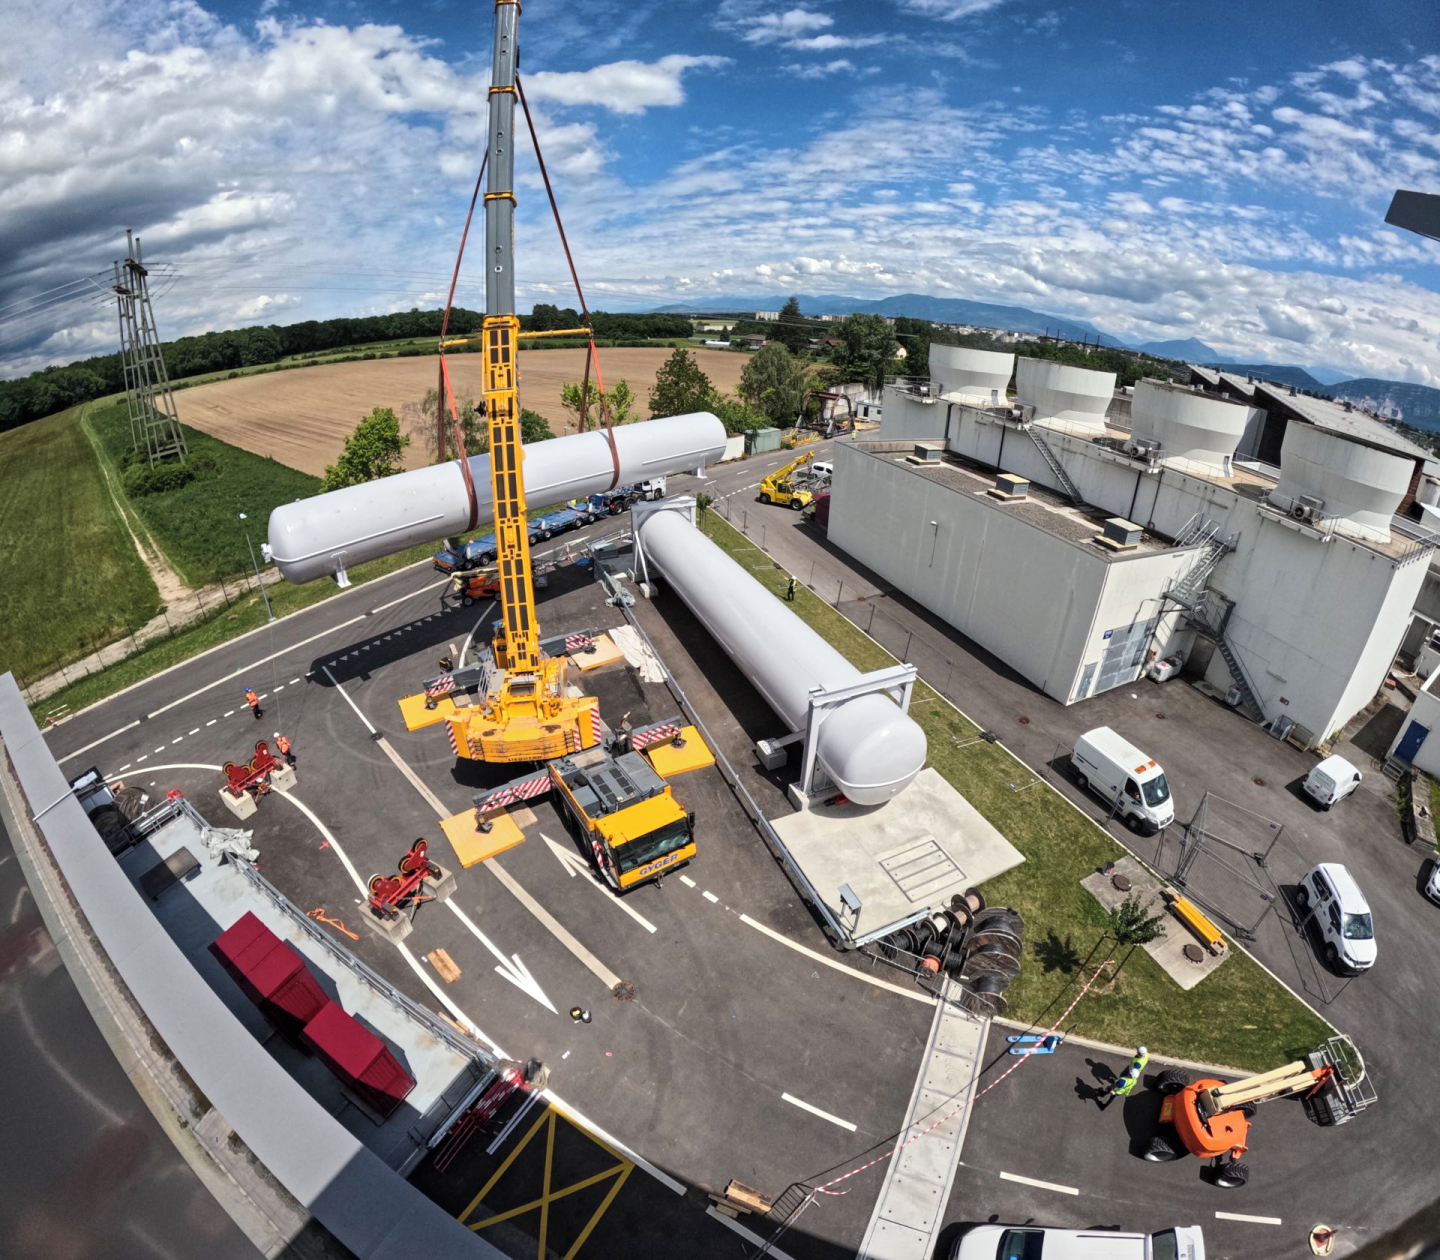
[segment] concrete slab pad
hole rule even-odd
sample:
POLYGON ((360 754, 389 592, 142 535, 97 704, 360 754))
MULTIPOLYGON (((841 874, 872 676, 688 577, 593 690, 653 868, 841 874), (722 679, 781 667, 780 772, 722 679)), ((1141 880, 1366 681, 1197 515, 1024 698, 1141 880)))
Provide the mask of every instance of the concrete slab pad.
POLYGON ((1228 953, 1215 956, 1205 951, 1200 962, 1193 963, 1183 955, 1184 946, 1195 943, 1194 937, 1169 910, 1160 893, 1161 885, 1154 875, 1133 858, 1128 855, 1115 863, 1113 874, 1123 874, 1131 880, 1131 889, 1127 892, 1116 889, 1108 875, 1096 871, 1080 882, 1106 910, 1113 909, 1130 896, 1139 896, 1152 914, 1163 914, 1166 920, 1164 934, 1143 947, 1182 990, 1190 990, 1225 961, 1228 953))
POLYGON ((475 824, 475 810, 471 808, 441 821, 440 826, 451 845, 461 866, 467 868, 515 847, 525 840, 525 835, 512 817, 505 813, 491 816, 492 830, 486 834, 478 831, 475 824))
POLYGON ((660 777, 668 779, 690 771, 706 768, 715 764, 715 757, 693 725, 685 725, 679 734, 684 746, 677 749, 671 741, 646 747, 643 754, 660 777))
POLYGON ((949 898, 1021 864, 1025 858, 962 796, 932 768, 925 768, 905 790, 883 806, 871 808, 848 803, 828 807, 817 801, 798 813, 771 821, 799 866, 842 923, 856 936, 863 936, 923 911, 947 905, 949 898), (840 916, 839 887, 847 883, 862 904, 859 916, 840 916))

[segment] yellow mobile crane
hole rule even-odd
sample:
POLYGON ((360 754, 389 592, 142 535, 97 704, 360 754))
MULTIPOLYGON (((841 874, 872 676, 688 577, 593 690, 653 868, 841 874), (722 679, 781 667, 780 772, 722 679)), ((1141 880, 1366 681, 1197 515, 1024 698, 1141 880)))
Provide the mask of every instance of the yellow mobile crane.
POLYGON ((768 504, 773 503, 800 511, 812 501, 813 494, 811 489, 793 476, 797 471, 814 459, 814 451, 809 451, 772 472, 760 482, 758 496, 760 502, 768 504))

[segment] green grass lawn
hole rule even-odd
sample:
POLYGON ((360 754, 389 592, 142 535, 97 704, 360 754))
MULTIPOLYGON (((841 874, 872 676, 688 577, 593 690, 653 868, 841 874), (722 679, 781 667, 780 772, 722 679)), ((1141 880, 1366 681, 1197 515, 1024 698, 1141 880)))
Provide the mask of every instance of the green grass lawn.
MULTIPOLYGON (((280 504, 317 493, 319 479, 270 459, 246 452, 183 424, 190 461, 214 460, 215 471, 175 490, 128 500, 172 564, 189 585, 200 587, 253 568, 239 512, 247 513, 250 539, 258 557, 260 544, 265 540, 270 511, 280 504)), ((92 408, 84 420, 118 482, 120 464, 130 445, 130 428, 124 403, 92 408)))
POLYGON ((0 672, 11 671, 23 682, 42 676, 143 625, 160 611, 159 594, 110 499, 94 449, 81 429, 77 407, 0 434, 0 539, 4 539, 3 578, 0 582, 0 672))
MULTIPOLYGON (((1071 1002, 1080 979, 1111 953, 1103 910, 1078 881, 1125 852, 1113 838, 997 745, 974 741, 979 730, 923 682, 915 687, 910 714, 926 732, 930 764, 1026 857, 1024 864, 985 884, 987 900, 1019 909, 1027 922, 1022 973, 1008 991, 1010 1018, 1049 1026, 1071 1002)), ((1332 1030, 1241 950, 1232 948, 1230 959, 1192 990, 1183 993, 1142 949, 1116 954, 1124 964, 1117 978, 1104 977, 1079 1004, 1071 1020, 1075 1033, 1122 1045, 1144 1044, 1158 1053, 1258 1070, 1279 1066, 1318 1046, 1332 1030)), ((896 663, 893 657, 834 609, 801 585, 792 609, 863 671, 896 663)), ((704 531, 780 599, 789 577, 749 540, 709 510, 700 517, 704 531)))

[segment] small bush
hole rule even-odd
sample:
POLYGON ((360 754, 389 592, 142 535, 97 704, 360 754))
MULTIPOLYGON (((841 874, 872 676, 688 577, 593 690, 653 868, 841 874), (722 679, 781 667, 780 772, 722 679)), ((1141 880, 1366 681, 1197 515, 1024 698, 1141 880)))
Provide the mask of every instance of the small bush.
POLYGON ((123 476, 123 483, 126 494, 133 499, 152 495, 161 494, 181 488, 195 478, 194 472, 189 466, 176 463, 159 465, 151 467, 134 466, 123 476))

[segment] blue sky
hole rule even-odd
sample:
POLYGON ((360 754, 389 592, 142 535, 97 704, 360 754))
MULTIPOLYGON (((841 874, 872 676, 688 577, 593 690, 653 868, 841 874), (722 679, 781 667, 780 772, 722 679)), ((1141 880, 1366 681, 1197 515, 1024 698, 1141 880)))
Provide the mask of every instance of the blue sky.
MULTIPOLYGON (((910 291, 1009 303, 1088 320, 1128 340, 1198 337, 1230 355, 1440 384, 1440 247, 1386 228, 1381 220, 1394 187, 1440 190, 1440 6, 1411 0, 1342 5, 1331 0, 1062 5, 1018 0, 883 0, 784 4, 527 0, 521 22, 522 67, 592 306, 627 310, 718 294, 844 293, 867 298, 910 291)), ((156 308, 165 333, 432 305, 441 300, 482 143, 491 18, 488 6, 443 3, 198 4, 185 0, 20 0, 0 52, 0 374, 114 348, 113 314, 82 279, 108 263, 132 225, 163 272, 156 308)), ((519 271, 523 304, 565 297, 564 267, 532 167, 520 176, 519 271)), ((463 275, 459 301, 481 305, 477 265, 463 275)))

